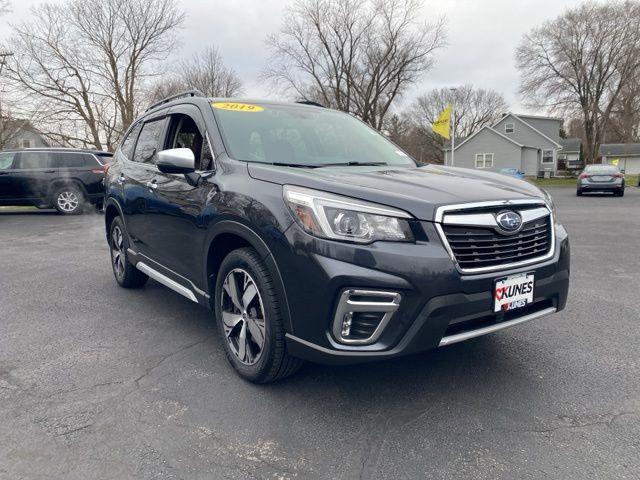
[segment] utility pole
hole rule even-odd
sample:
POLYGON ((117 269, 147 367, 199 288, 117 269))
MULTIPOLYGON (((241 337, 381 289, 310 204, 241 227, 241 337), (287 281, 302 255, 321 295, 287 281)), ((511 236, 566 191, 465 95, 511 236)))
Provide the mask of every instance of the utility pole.
MULTIPOLYGON (((0 151, 4 146, 4 138, 3 140, 4 132, 4 123, 2 105, 2 95, 3 91, 1 87, 2 83, 0 83, 0 151)), ((8 57, 13 56, 13 53, 0 53, 0 79, 1 77, 3 68, 8 57)))
POLYGON ((455 137, 456 133, 455 128, 455 123, 456 119, 455 114, 455 97, 457 88, 453 87, 449 89, 452 93, 451 108, 452 106, 451 117, 451 132, 452 130, 451 137, 451 165, 449 166, 454 166, 455 152, 455 137))

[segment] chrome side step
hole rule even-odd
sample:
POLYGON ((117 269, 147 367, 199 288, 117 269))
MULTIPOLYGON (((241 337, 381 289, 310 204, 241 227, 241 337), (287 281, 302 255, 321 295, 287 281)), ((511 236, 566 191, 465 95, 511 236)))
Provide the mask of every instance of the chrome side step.
POLYGON ((155 280, 196 303, 199 303, 194 293, 188 288, 178 283, 154 269, 143 262, 138 262, 135 267, 155 280))
POLYGON ((545 309, 507 321, 474 330, 469 331, 443 337, 439 344, 440 347, 463 341, 498 331, 552 314, 558 310, 554 307, 550 307, 545 309))

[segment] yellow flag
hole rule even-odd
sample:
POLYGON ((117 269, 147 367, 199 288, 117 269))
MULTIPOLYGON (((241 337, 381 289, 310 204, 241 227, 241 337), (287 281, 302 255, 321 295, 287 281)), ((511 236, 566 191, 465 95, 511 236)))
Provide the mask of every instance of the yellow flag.
POLYGON ((451 109, 451 105, 448 105, 440 114, 434 122, 432 126, 432 130, 436 133, 447 139, 451 138, 450 137, 450 129, 451 109))

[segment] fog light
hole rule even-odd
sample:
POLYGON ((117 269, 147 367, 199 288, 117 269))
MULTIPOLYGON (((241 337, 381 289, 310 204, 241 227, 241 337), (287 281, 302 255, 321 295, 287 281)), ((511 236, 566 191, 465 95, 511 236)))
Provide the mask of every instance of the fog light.
POLYGON ((345 314, 343 318, 341 331, 342 337, 348 337, 350 334, 351 326, 352 322, 353 314, 352 312, 349 312, 345 314))

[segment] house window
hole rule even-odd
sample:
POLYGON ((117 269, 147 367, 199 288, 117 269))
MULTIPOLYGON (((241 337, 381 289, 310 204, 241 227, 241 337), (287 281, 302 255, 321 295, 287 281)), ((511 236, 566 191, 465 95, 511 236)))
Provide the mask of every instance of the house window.
POLYGON ((553 164, 554 162, 554 151, 552 150, 543 150, 542 155, 542 163, 545 164, 553 164))
POLYGON ((476 168, 480 169, 487 168, 493 168, 493 153, 485 153, 483 154, 476 154, 475 159, 476 168))
POLYGON ((509 134, 514 133, 514 127, 515 129, 514 123, 506 123, 505 126, 505 133, 509 134))

